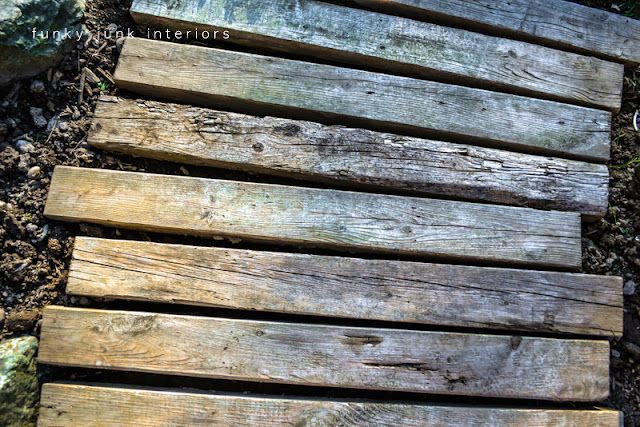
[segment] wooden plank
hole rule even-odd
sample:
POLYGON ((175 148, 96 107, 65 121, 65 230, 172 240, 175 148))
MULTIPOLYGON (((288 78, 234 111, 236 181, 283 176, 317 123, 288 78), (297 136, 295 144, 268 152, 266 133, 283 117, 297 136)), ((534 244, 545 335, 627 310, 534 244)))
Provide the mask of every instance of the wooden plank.
POLYGON ((506 35, 519 39, 566 49, 633 64, 640 64, 640 22, 624 16, 562 0, 513 0, 496 3, 479 0, 354 0, 362 5, 390 13, 404 15, 414 19, 435 20, 440 23, 445 22, 493 34, 506 35))
POLYGON ((609 336, 622 336, 623 310, 622 279, 618 277, 405 262, 294 254, 97 239, 78 237, 75 243, 66 293, 101 298, 132 300, 335 317, 419 323, 435 325, 572 333, 609 336))
POLYGON ((473 406, 454 406, 316 399, 277 398, 226 394, 217 394, 167 389, 133 388, 122 386, 103 386, 55 383, 43 384, 39 421, 39 427, 74 427, 79 425, 132 427, 191 426, 199 425, 216 426, 312 426, 395 427, 399 426, 414 427, 432 426, 451 427, 519 427, 523 426, 538 427, 620 427, 622 418, 621 412, 607 410, 526 409, 473 406))
POLYGON ((578 214, 481 204, 274 185, 66 167, 55 168, 45 212, 49 218, 68 221, 97 223, 103 225, 152 231, 213 237, 228 237, 268 243, 289 244, 347 250, 449 258, 471 261, 579 269, 581 263, 580 219, 578 214))
POLYGON ((475 200, 559 210, 578 211, 588 217, 602 217, 607 211, 609 174, 606 166, 562 159, 545 157, 375 132, 362 129, 327 126, 316 123, 268 117, 257 117, 181 105, 103 96, 98 102, 88 142, 95 147, 137 156, 255 172, 372 189, 381 187, 425 195, 439 195, 466 200, 475 200))
POLYGON ((225 0, 208 0, 185 2, 167 2, 163 0, 135 0, 131 8, 131 15, 137 23, 156 28, 166 28, 183 32, 206 28, 229 32, 228 41, 250 46, 321 58, 398 74, 439 80, 457 84, 464 82, 471 85, 569 102, 596 106, 616 111, 620 108, 624 69, 623 65, 522 42, 488 36, 459 29, 423 23, 418 21, 312 0, 302 2, 295 0, 265 0, 260 2, 260 8, 250 3, 225 0))
POLYGON ((360 328, 200 317, 147 313, 51 307, 45 308, 38 357, 40 363, 82 367, 290 384, 460 395, 568 401, 593 401, 605 399, 609 391, 609 341, 573 340, 384 329, 360 328))
POLYGON ((422 136, 433 135, 528 151, 542 152, 603 161, 609 158, 611 113, 603 111, 549 101, 453 85, 330 66, 209 48, 130 38, 125 42, 114 78, 121 88, 146 95, 214 106, 224 110, 290 117, 406 132, 422 136))

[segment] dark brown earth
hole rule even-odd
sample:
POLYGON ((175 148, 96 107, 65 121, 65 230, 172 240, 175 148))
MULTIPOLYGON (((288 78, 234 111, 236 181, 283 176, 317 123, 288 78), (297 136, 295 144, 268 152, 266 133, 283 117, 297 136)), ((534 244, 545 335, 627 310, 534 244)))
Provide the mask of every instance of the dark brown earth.
MULTIPOLYGON (((89 225, 71 225, 48 221, 42 214, 51 174, 55 165, 66 165, 244 179, 241 174, 110 155, 94 151, 85 141, 91 114, 99 92, 117 94, 114 87, 99 69, 112 74, 119 49, 115 37, 106 38, 101 34, 100 40, 92 39, 79 43, 67 56, 60 66, 44 74, 0 90, 0 293, 2 300, 0 311, 0 338, 25 334, 37 334, 41 309, 45 304, 87 305, 92 303, 85 298, 67 297, 64 292, 65 280, 74 234, 120 238, 149 239, 147 235, 89 225), (83 67, 90 68, 102 81, 98 83, 87 82, 79 103, 80 74, 83 67), (50 129, 36 127, 30 113, 31 107, 42 108, 46 119, 53 125, 50 129)), ((612 345, 612 386, 609 406, 624 411, 627 426, 640 426, 640 291, 631 292, 640 281, 640 133, 633 129, 632 118, 640 103, 640 71, 629 67, 626 71, 623 109, 614 119, 611 170, 610 210, 602 221, 584 226, 584 272, 624 276, 625 282, 625 336, 612 345)), ((128 14, 129 0, 89 0, 86 24, 89 31, 96 36, 108 29, 136 29, 128 14)), ((613 2, 597 0, 583 3, 640 18, 640 6, 634 1, 613 2)), ((177 241, 167 236, 152 236, 156 241, 177 241)))

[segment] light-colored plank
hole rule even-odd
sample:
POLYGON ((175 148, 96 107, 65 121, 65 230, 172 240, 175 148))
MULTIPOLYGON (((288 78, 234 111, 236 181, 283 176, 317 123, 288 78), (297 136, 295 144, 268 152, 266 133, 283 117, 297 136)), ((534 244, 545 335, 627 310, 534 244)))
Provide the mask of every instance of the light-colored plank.
POLYGON ((421 136, 432 135, 517 149, 604 161, 609 158, 611 113, 593 109, 472 88, 350 69, 217 49, 131 38, 126 41, 120 56, 115 78, 119 87, 149 96, 167 98, 192 103, 209 105, 226 110, 300 118, 406 132, 421 136))
POLYGON ((562 0, 515 0, 495 2, 489 2, 482 0, 354 0, 362 5, 394 14, 401 14, 416 20, 420 18, 459 25, 465 28, 478 30, 492 34, 505 34, 512 37, 552 46, 556 46, 601 57, 634 64, 640 63, 640 22, 624 16, 562 0))
POLYGON ((186 2, 168 2, 164 0, 134 0, 131 10, 132 16, 137 23, 156 28, 169 28, 175 31, 186 31, 211 27, 219 31, 229 31, 228 41, 250 46, 321 58, 414 77, 432 78, 458 84, 465 82, 473 86, 490 88, 568 102, 591 105, 616 111, 620 108, 623 72, 623 65, 531 44, 475 33, 313 0, 262 0, 259 8, 251 3, 228 0, 206 0, 186 2))
POLYGON ((407 403, 387 403, 367 401, 360 401, 278 398, 242 396, 227 394, 214 394, 165 389, 157 389, 53 383, 43 385, 39 422, 39 427, 75 427, 79 425, 133 427, 159 427, 163 426, 190 427, 197 425, 216 426, 241 426, 254 427, 285 426, 422 427, 522 427, 617 427, 621 425, 622 414, 616 411, 602 410, 527 409, 469 406, 420 405, 407 403))
POLYGON ((579 269, 581 262, 580 221, 579 214, 459 202, 230 181, 65 167, 58 166, 55 170, 44 214, 54 219, 152 231, 213 237, 228 237, 268 243, 289 244, 347 250, 436 257, 485 262, 579 269))
POLYGON ((589 275, 361 259, 160 244, 145 242, 119 241, 77 237, 75 243, 66 293, 93 297, 194 305, 322 316, 420 323, 461 327, 490 328, 603 335, 622 335, 623 309, 622 278, 589 275))
POLYGON ((266 117, 257 117, 181 105, 103 96, 98 103, 88 141, 94 147, 145 157, 319 181, 371 188, 386 188, 427 195, 442 195, 459 199, 485 201, 550 209, 577 211, 588 217, 601 217, 607 212, 609 171, 606 166, 562 159, 545 157, 375 132, 362 129, 328 126, 310 122, 266 117))
POLYGON ((42 364, 136 371, 165 374, 305 385, 477 396, 552 400, 557 401, 594 401, 607 398, 609 390, 609 341, 573 340, 383 329, 359 328, 128 312, 48 307, 44 312, 38 359, 42 364))

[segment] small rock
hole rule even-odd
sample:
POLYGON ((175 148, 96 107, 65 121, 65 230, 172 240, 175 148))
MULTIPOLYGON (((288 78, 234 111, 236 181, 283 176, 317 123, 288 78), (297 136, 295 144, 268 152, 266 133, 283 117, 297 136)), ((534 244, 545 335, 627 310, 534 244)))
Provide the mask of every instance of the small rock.
POLYGON ((48 243, 47 241, 47 246, 50 252, 55 255, 58 255, 62 253, 62 246, 60 243, 60 241, 54 238, 49 238, 48 243))
POLYGON ((116 40, 116 48, 119 53, 121 51, 123 46, 126 39, 125 37, 121 37, 116 40))
POLYGON ((84 306, 88 306, 90 303, 89 299, 85 297, 81 297, 78 302, 79 305, 84 306))
POLYGON ((38 340, 34 337, 28 336, 6 340, 0 343, 0 425, 9 426, 35 425, 37 413, 38 385, 35 354, 38 346, 38 340))
POLYGON ((12 311, 6 318, 6 329, 13 332, 22 332, 27 331, 33 328, 38 319, 39 315, 38 310, 30 310, 26 310, 12 311))
POLYGON ((1 136, 5 135, 8 131, 8 127, 7 123, 3 121, 4 122, 0 122, 0 136, 1 136))
POLYGON ((25 228, 29 233, 34 234, 38 231, 38 226, 30 223, 31 224, 27 224, 25 228))
POLYGON ((110 23, 106 28, 107 33, 115 33, 118 29, 118 28, 117 24, 113 23, 110 23))
POLYGON ((57 116, 54 116, 48 121, 47 125, 46 132, 49 133, 58 125, 58 120, 59 120, 57 116))
POLYGON ((43 110, 41 108, 31 107, 30 110, 30 114, 33 120, 35 126, 39 128, 44 128, 48 123, 47 119, 45 118, 43 114, 43 110))
POLYGON ((637 285, 636 284, 633 280, 629 280, 624 284, 623 293, 623 294, 627 296, 631 296, 635 294, 636 292, 637 285))
POLYGON ((612 349, 611 352, 612 356, 617 359, 621 357, 621 353, 617 350, 616 349, 612 349))
POLYGON ((637 345, 629 342, 625 342, 623 348, 629 353, 631 357, 635 359, 640 360, 640 346, 637 345))
POLYGON ((39 94, 44 92, 45 90, 45 86, 43 82, 39 80, 34 80, 31 85, 30 87, 30 91, 35 94, 39 94))
POLYGON ((69 128, 67 122, 60 122, 58 126, 58 130, 59 129, 64 132, 65 130, 66 132, 69 128))
POLYGON ((18 140, 15 144, 16 149, 20 152, 23 153, 32 153, 36 150, 35 149, 34 145, 30 142, 26 140, 18 140))
POLYGON ((33 179, 38 178, 41 174, 41 168, 38 166, 33 166, 28 170, 27 175, 28 178, 33 179))

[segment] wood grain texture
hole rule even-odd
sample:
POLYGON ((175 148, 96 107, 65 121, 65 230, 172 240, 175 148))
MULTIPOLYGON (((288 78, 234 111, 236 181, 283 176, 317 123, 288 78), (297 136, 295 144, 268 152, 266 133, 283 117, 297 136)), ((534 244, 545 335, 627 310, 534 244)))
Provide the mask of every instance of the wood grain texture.
POLYGON ((264 427, 276 426, 411 427, 522 427, 617 427, 621 425, 622 414, 616 411, 600 410, 525 409, 471 406, 420 405, 405 403, 386 403, 367 401, 323 400, 241 396, 228 394, 211 394, 168 389, 157 389, 53 383, 43 385, 39 423, 39 427, 75 427, 80 425, 134 427, 159 427, 163 426, 190 427, 198 425, 264 427))
POLYGON ((119 241, 77 237, 75 243, 66 293, 93 297, 228 308, 321 316, 418 323, 450 326, 572 333, 609 336, 622 336, 623 309, 622 278, 590 275, 362 259, 160 244, 145 242, 119 241))
POLYGON ((606 166, 581 162, 415 138, 360 129, 321 125, 317 123, 268 117, 258 117, 182 105, 102 96, 97 105, 88 141, 94 147, 132 155, 192 164, 227 168, 373 189, 380 188, 396 189, 410 194, 439 195, 471 201, 485 201, 538 208, 577 211, 589 218, 601 218, 607 211, 609 174, 606 166))
POLYGON ((619 64, 530 44, 412 20, 313 0, 262 0, 258 3, 232 0, 208 0, 185 2, 168 2, 164 0, 135 0, 130 12, 137 23, 152 27, 186 31, 207 28, 230 31, 229 42, 255 47, 317 57, 397 74, 436 79, 458 84, 465 82, 469 85, 490 88, 569 102, 596 106, 616 111, 620 108, 624 67, 619 64))
POLYGON ((478 396, 569 401, 593 401, 605 399, 609 391, 609 341, 573 340, 363 328, 212 318, 132 312, 51 307, 45 308, 38 359, 40 363, 68 366, 136 371, 177 375, 305 385, 478 396))
POLYGON ((640 64, 640 22, 624 16, 562 0, 516 0, 493 2, 478 0, 354 0, 365 6, 391 13, 405 15, 413 19, 424 19, 451 23, 493 34, 505 35, 546 45, 559 47, 632 64, 640 64))
POLYGON ((579 269, 581 265, 580 219, 579 214, 459 202, 252 183, 66 167, 57 166, 55 170, 44 214, 54 219, 152 231, 214 237, 229 237, 261 242, 332 248, 346 250, 438 257, 483 262, 579 269))
POLYGON ((316 121, 405 132, 421 136, 431 135, 526 151, 553 153, 564 156, 605 161, 609 158, 611 113, 577 106, 472 88, 344 68, 209 48, 130 38, 125 42, 115 75, 118 86, 147 96, 167 98, 189 103, 209 105, 224 110, 309 119, 316 121))

